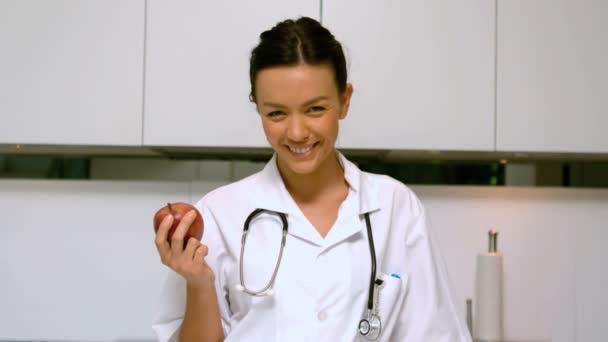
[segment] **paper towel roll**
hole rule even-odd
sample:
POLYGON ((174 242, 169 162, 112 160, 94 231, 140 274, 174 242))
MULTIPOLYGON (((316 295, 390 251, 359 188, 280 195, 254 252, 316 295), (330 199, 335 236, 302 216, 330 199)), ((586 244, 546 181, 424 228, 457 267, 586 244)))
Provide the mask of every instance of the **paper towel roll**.
POLYGON ((502 288, 503 262, 501 253, 482 253, 477 256, 476 274, 475 321, 473 325, 475 340, 484 341, 502 341, 502 288))

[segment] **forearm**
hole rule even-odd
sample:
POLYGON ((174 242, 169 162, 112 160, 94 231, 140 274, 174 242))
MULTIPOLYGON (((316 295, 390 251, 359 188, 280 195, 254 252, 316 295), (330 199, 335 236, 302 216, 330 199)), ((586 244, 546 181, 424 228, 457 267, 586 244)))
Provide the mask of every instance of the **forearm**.
POLYGON ((196 342, 205 341, 223 341, 224 337, 221 323, 219 306, 214 285, 207 288, 194 287, 187 285, 187 298, 185 314, 180 333, 180 342, 198 341, 196 342))

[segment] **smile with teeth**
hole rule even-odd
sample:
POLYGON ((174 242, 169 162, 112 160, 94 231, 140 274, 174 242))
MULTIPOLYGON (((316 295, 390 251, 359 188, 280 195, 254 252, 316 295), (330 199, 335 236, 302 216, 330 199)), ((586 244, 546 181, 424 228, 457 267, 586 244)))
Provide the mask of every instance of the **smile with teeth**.
POLYGON ((304 154, 310 151, 314 146, 314 144, 311 144, 306 146, 298 148, 290 146, 288 146, 291 152, 298 154, 304 154))

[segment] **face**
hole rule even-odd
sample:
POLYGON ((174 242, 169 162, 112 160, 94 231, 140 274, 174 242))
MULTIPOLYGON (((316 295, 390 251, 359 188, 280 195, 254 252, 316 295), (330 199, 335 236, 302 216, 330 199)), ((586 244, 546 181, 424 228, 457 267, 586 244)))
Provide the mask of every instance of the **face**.
POLYGON ((281 66, 264 69, 259 72, 256 79, 256 103, 267 139, 276 153, 279 167, 283 171, 299 174, 312 174, 335 156, 335 144, 338 133, 339 121, 346 116, 353 87, 349 84, 344 94, 339 94, 335 81, 333 69, 328 65, 313 65, 302 64, 295 66, 281 66))

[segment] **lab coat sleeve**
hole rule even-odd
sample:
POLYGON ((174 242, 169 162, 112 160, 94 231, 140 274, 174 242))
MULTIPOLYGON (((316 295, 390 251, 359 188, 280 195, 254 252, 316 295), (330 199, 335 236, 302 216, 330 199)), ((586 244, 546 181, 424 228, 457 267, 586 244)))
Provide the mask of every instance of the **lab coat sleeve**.
MULTIPOLYGON (((167 268, 168 272, 161 291, 160 298, 159 309, 153 321, 152 327, 159 342, 177 342, 186 307, 186 280, 180 275, 172 270, 167 268)), ((203 199, 196 204, 196 206, 203 216, 204 224, 204 233, 201 242, 207 245, 209 250, 205 260, 215 273, 215 285, 220 311, 221 321, 224 332, 224 336, 227 336, 230 329, 229 319, 230 315, 230 309, 225 296, 226 291, 225 277, 223 276, 225 263, 222 262, 226 254, 226 250, 224 242, 217 223, 213 215, 204 204, 203 199)))
POLYGON ((470 342, 471 338, 463 319, 457 312, 449 285, 449 281, 444 263, 433 238, 427 217, 424 208, 416 198, 415 202, 419 205, 418 215, 407 224, 405 243, 406 257, 405 255, 406 273, 408 277, 407 291, 404 297, 398 323, 390 339, 392 341, 403 341, 470 342))

